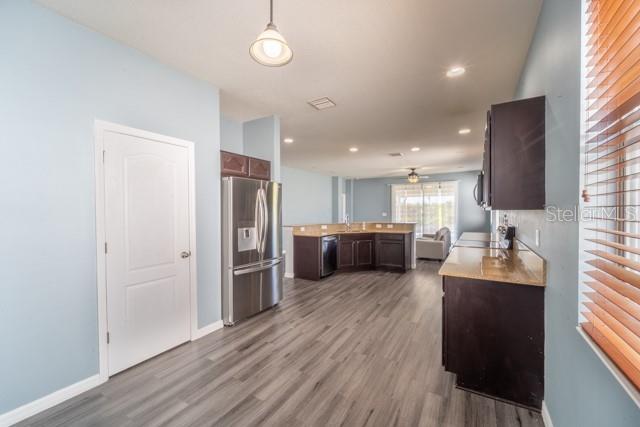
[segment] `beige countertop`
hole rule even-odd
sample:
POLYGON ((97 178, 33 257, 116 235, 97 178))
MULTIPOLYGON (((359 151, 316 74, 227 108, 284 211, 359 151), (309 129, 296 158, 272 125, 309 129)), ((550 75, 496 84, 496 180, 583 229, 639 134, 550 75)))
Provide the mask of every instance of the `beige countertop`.
POLYGON ((496 233, 472 232, 463 232, 459 239, 459 240, 478 241, 488 242, 491 241, 496 241, 496 242, 501 240, 498 234, 496 233))
POLYGON ((546 265, 545 260, 531 250, 518 250, 460 247, 454 247, 439 271, 439 275, 509 283, 513 284, 539 286, 544 287, 546 283, 546 265))
POLYGON ((367 229, 363 230, 357 229, 352 229, 351 231, 341 230, 336 230, 332 231, 326 230, 318 230, 298 231, 294 231, 293 234, 295 236, 312 237, 320 237, 332 235, 338 235, 361 234, 365 233, 368 234, 409 234, 413 232, 413 231, 389 229, 367 229))
POLYGON ((293 236, 320 237, 331 235, 369 233, 376 233, 407 234, 412 233, 415 229, 415 224, 411 223, 395 223, 373 222, 362 222, 358 221, 351 224, 351 229, 347 231, 345 223, 321 224, 313 224, 289 226, 292 230, 293 236))

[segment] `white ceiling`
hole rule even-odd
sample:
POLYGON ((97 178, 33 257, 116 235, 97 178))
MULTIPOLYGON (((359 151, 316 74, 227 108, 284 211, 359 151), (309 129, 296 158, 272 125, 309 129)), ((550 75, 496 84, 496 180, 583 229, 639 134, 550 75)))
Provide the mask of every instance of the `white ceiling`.
POLYGON ((335 175, 358 177, 404 174, 401 168, 422 166, 422 174, 480 169, 485 111, 490 104, 509 100, 513 95, 543 0, 275 0, 275 22, 294 51, 293 62, 282 68, 267 68, 254 63, 247 52, 250 44, 268 22, 268 0, 40 0, 43 4, 70 18, 213 84, 221 89, 223 114, 240 121, 271 114, 280 115, 282 122, 282 137, 293 137, 296 143, 282 146, 282 160, 285 165, 335 175), (315 111, 305 102, 328 95, 338 106, 324 111, 315 111), (464 65, 468 73, 457 79, 447 79, 444 72, 452 65, 464 65), (472 128, 470 135, 460 136, 456 131, 462 127, 472 128), (399 159, 387 156, 392 152, 402 152, 406 155, 399 159), (358 154, 347 151, 350 146, 358 146, 358 154), (422 148, 417 154, 409 151, 414 145, 422 148))

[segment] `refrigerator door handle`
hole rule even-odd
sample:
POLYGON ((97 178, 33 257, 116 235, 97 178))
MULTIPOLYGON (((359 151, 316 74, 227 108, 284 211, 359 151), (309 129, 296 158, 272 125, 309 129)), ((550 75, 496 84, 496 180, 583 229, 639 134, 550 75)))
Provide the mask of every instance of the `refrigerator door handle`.
POLYGON ((269 216, 266 192, 264 189, 261 189, 262 198, 263 206, 263 231, 262 229, 263 235, 261 240, 262 246, 261 251, 264 256, 264 254, 266 249, 266 245, 269 225, 269 216))
POLYGON ((261 240, 262 236, 261 209, 262 209, 261 204, 260 190, 258 190, 256 194, 255 210, 254 215, 255 220, 256 238, 256 249, 260 255, 261 252, 261 247, 262 245, 261 240))
POLYGON ((239 276, 252 273, 270 269, 275 266, 281 263, 281 259, 276 259, 272 261, 272 262, 255 266, 248 267, 241 269, 236 270, 233 272, 234 276, 239 276))

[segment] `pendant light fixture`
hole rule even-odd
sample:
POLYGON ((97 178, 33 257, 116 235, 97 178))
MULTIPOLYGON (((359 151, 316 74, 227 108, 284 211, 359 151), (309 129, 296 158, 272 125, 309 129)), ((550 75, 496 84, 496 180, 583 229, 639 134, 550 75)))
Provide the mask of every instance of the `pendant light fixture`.
POLYGON ((257 38, 250 47, 250 55, 255 61, 263 65, 274 67, 283 66, 289 63, 292 59, 293 53, 283 36, 281 35, 273 21, 273 0, 270 0, 270 20, 266 28, 257 38))
POLYGON ((410 171, 412 172, 409 173, 407 178, 409 183, 410 183, 414 184, 418 182, 420 178, 420 176, 415 172, 416 168, 410 168, 410 171))

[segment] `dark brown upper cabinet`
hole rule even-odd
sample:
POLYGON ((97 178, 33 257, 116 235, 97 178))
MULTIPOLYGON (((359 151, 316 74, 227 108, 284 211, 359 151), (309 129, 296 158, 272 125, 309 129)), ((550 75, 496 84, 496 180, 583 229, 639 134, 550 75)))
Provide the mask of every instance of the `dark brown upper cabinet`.
POLYGON ((487 132, 485 138, 485 151, 483 165, 483 171, 485 175, 486 206, 493 209, 506 210, 524 210, 545 209, 545 116, 546 98, 542 96, 493 105, 487 117, 487 132))
POLYGON ((249 158, 249 177, 257 179, 269 180, 271 175, 271 169, 269 161, 255 158, 249 158))
POLYGON ((266 180, 270 180, 271 176, 271 166, 269 161, 229 152, 221 151, 221 176, 235 176, 266 180))

